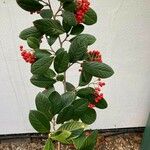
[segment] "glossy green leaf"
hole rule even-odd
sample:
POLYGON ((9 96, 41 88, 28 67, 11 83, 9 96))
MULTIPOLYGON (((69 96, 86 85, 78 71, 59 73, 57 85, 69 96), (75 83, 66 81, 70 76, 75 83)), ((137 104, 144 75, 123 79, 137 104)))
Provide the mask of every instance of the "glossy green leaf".
POLYGON ((77 96, 81 97, 82 98, 86 98, 87 94, 88 95, 94 94, 95 91, 94 88, 90 87, 86 87, 88 88, 83 88, 78 90, 77 92, 77 96))
POLYGON ((49 100, 44 94, 40 92, 39 94, 38 92, 38 96, 37 94, 35 101, 37 110, 39 110, 39 111, 44 113, 49 120, 50 122, 53 116, 51 110, 52 105, 51 104, 49 100))
POLYGON ((85 114, 85 112, 88 108, 88 101, 84 99, 78 99, 76 100, 72 103, 72 104, 74 108, 74 112, 76 116, 76 114, 79 116, 83 114, 84 112, 85 114))
POLYGON ((42 33, 48 35, 53 36, 57 36, 64 33, 64 29, 63 28, 58 20, 46 19, 40 19, 38 20, 37 20, 33 22, 35 27, 42 33))
POLYGON ((32 74, 36 74, 40 75, 45 73, 49 68, 53 61, 53 57, 45 56, 46 57, 42 57, 42 58, 37 60, 36 62, 31 65, 31 72, 32 74))
POLYGON ((82 71, 80 76, 79 85, 80 86, 84 86, 88 84, 88 82, 89 84, 92 79, 92 75, 87 72, 83 70, 82 71))
POLYGON ((59 48, 56 52, 55 54, 57 55, 65 51, 65 49, 63 48, 59 48))
POLYGON ((64 108, 58 115, 56 122, 57 124, 61 124, 65 122, 66 121, 70 121, 68 120, 72 119, 73 113, 74 115, 74 110, 72 105, 68 105, 70 106, 64 108))
POLYGON ((81 146, 85 143, 84 142, 86 139, 87 138, 84 133, 82 134, 78 137, 74 139, 73 140, 73 144, 74 144, 76 149, 79 150, 80 150, 81 146))
POLYGON ((95 145, 96 145, 98 133, 98 131, 96 130, 92 132, 92 134, 87 137, 86 140, 85 139, 81 147, 80 146, 80 150, 93 150, 95 145))
POLYGON ((72 83, 66 82, 66 90, 69 91, 74 91, 75 89, 74 85, 70 84, 72 83))
POLYGON ((23 9, 27 11, 33 12, 41 10, 43 7, 43 5, 36 0, 16 0, 17 4, 23 9))
POLYGON ((50 46, 52 46, 55 42, 57 40, 57 36, 46 36, 47 41, 50 46))
POLYGON ((81 24, 77 24, 79 25, 74 26, 72 29, 70 34, 75 35, 77 35, 83 32, 84 28, 85 27, 81 24))
POLYGON ((84 24, 88 25, 92 25, 96 23, 97 21, 97 15, 95 11, 94 11, 91 7, 85 15, 84 18, 84 24))
POLYGON ((64 81, 64 75, 62 73, 61 75, 57 75, 56 80, 61 82, 64 81))
POLYGON ((76 18, 75 19, 75 14, 69 11, 64 11, 62 15, 63 17, 64 22, 71 26, 73 26, 77 25, 76 18))
POLYGON ((67 34, 71 29, 72 27, 65 22, 63 18, 62 24, 65 31, 67 34))
POLYGON ((42 92, 48 99, 49 97, 51 94, 51 93, 55 91, 55 88, 53 87, 49 87, 51 88, 46 89, 43 91, 42 92))
POLYGON ((105 99, 103 99, 98 102, 100 103, 96 103, 96 107, 100 109, 105 109, 109 106, 108 105, 105 99))
POLYGON ((42 9, 40 12, 40 16, 43 18, 52 18, 53 14, 52 10, 48 9, 42 9))
POLYGON ((83 123, 90 125, 90 124, 94 123, 94 122, 96 119, 96 111, 93 109, 88 108, 85 112, 84 110, 84 112, 80 117, 83 123))
POLYGON ((39 40, 37 38, 33 37, 28 37, 27 39, 27 43, 29 47, 35 49, 39 48, 40 44, 39 40))
POLYGON ((39 59, 43 57, 48 56, 50 57, 51 53, 46 49, 35 49, 35 53, 34 53, 37 59, 39 59))
POLYGON ((29 114, 29 120, 34 129, 40 133, 49 133, 50 129, 50 124, 48 119, 47 118, 42 112, 34 110, 31 110, 29 114))
POLYGON ((76 3, 73 1, 65 1, 63 4, 63 6, 64 10, 72 12, 75 12, 76 8, 76 3))
POLYGON ((87 47, 92 44, 96 41, 96 38, 93 36, 89 34, 81 34, 77 36, 76 35, 76 39, 75 37, 74 39, 71 43, 69 50, 70 62, 76 62, 77 60, 81 60, 85 57, 84 56, 87 51, 87 47))
POLYGON ((62 143, 66 143, 67 138, 71 135, 71 132, 66 130, 62 130, 64 131, 56 131, 55 133, 51 135, 51 139, 58 141, 62 143))
POLYGON ((62 102, 61 96, 58 92, 54 91, 54 93, 53 91, 49 97, 49 100, 51 104, 51 113, 54 115, 60 112, 62 108, 63 105, 62 102))
POLYGON ((52 77, 53 79, 56 75, 56 74, 52 69, 48 69, 45 73, 44 76, 51 79, 52 77))
POLYGON ((20 38, 24 40, 27 40, 28 37, 34 37, 39 39, 40 37, 41 39, 42 34, 38 31, 36 27, 29 27, 31 28, 24 29, 19 35, 20 38))
POLYGON ((51 140, 52 139, 47 139, 46 143, 44 147, 44 150, 55 150, 54 145, 51 140))
POLYGON ((56 80, 45 77, 46 76, 33 75, 30 80, 32 84, 38 87, 45 88, 53 87, 53 85, 56 81, 56 80))
POLYGON ((84 123, 77 121, 70 121, 66 123, 65 123, 58 128, 58 130, 63 131, 63 130, 72 131, 80 129, 84 129, 87 125, 84 124, 84 123))
POLYGON ((63 104, 63 107, 67 107, 68 106, 75 100, 75 95, 76 97, 75 92, 71 91, 73 92, 65 92, 65 93, 61 95, 63 104))
POLYGON ((107 78, 111 77, 114 73, 113 69, 111 67, 104 63, 94 62, 87 62, 83 63, 83 69, 93 76, 100 78, 107 78))
POLYGON ((69 56, 67 52, 65 51, 64 51, 60 52, 60 53, 56 55, 54 62, 54 66, 55 70, 57 73, 61 73, 65 72, 68 68, 69 62, 69 56))

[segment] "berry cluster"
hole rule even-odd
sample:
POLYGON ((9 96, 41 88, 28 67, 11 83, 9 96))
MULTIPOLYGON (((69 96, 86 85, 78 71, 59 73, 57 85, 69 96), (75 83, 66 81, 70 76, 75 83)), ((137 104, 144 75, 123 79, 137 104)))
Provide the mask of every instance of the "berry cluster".
POLYGON ((21 55, 24 60, 29 63, 33 64, 36 60, 36 58, 34 54, 23 49, 23 46, 20 46, 21 55))
POLYGON ((89 51, 88 53, 90 56, 90 61, 95 61, 101 63, 102 63, 102 57, 99 51, 97 50, 91 50, 93 51, 89 51))
POLYGON ((101 88, 106 85, 105 84, 104 82, 98 82, 96 87, 95 88, 95 93, 94 91, 95 99, 95 103, 90 103, 89 102, 88 107, 92 109, 95 107, 96 103, 97 103, 101 102, 99 101, 103 99, 103 93, 101 93, 101 88))
POLYGON ((87 1, 89 0, 77 0, 77 9, 75 15, 76 19, 78 23, 79 24, 83 22, 84 22, 84 18, 85 14, 89 9, 90 2, 87 1))

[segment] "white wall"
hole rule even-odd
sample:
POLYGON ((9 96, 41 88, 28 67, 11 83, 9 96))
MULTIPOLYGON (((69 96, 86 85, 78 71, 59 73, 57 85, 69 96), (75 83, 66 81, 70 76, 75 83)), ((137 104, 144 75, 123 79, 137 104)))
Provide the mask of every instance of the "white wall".
MULTIPOLYGON (((150 110, 150 54, 150 4, 149 0, 93 0, 92 5, 98 13, 99 20, 97 24, 87 28, 87 31, 97 37, 97 42, 90 49, 98 49, 102 52, 104 61, 112 66, 115 71, 115 75, 111 78, 106 80, 107 85, 104 90, 105 96, 109 104, 109 108, 103 111, 99 110, 96 123, 91 127, 100 129, 109 128, 132 127, 144 126, 150 110)), ((30 71, 30 66, 22 61, 18 48, 20 44, 26 44, 17 37, 20 31, 28 26, 31 26, 34 16, 31 16, 26 12, 22 10, 16 5, 15 0, 0 0, 0 134, 25 133, 34 132, 34 131, 28 121, 28 111, 32 108, 34 108, 34 98, 36 93, 41 90, 31 85, 29 80, 31 76, 30 71)), ((68 75, 69 79, 75 82, 77 78, 75 70, 73 67, 68 75)))

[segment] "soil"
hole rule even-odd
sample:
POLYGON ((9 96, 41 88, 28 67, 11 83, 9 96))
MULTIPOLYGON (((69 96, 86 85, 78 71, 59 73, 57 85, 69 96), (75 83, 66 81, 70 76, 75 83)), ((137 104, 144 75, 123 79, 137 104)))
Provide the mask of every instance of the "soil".
MULTIPOLYGON (((140 150, 140 147, 142 138, 142 134, 140 133, 132 133, 116 135, 112 134, 112 135, 106 133, 104 134, 100 134, 97 140, 97 144, 95 148, 95 150, 140 150)), ((45 141, 44 139, 36 138, 28 138, 24 139, 2 140, 1 139, 0 150, 42 150, 44 145, 45 141)), ((73 148, 66 147, 62 145, 62 150, 73 150, 73 148)))

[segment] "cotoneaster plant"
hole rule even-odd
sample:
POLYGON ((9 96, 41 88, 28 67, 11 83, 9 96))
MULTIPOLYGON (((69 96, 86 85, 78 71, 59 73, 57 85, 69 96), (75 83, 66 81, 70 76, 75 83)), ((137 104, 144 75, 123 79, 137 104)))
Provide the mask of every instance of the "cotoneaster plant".
POLYGON ((34 129, 40 133, 46 133, 48 136, 44 150, 54 150, 54 142, 57 142, 56 150, 61 150, 61 145, 60 143, 73 145, 77 150, 93 150, 96 143, 98 131, 93 131, 92 133, 86 134, 87 125, 89 125, 95 122, 97 114, 95 108, 102 109, 107 108, 107 103, 102 92, 102 88, 105 84, 102 79, 111 77, 114 73, 113 69, 103 62, 101 54, 98 50, 90 50, 89 46, 93 44, 97 39, 91 34, 83 33, 85 26, 95 24, 97 21, 97 16, 95 11, 90 6, 90 2, 87 0, 55 0, 55 3, 58 3, 58 9, 55 13, 50 0, 16 0, 19 6, 26 11, 30 12, 31 14, 40 15, 40 19, 34 21, 32 26, 25 29, 20 33, 19 37, 23 40, 25 40, 30 48, 28 50, 22 46, 20 46, 21 55, 25 61, 31 64, 31 72, 33 75, 30 80, 32 84, 43 89, 43 91, 39 92, 35 98, 36 110, 31 110, 29 114, 29 120, 34 129), (81 65, 79 67, 80 75, 77 88, 66 80, 66 73, 72 65, 77 64, 81 65), (56 90, 55 85, 56 82, 62 82, 64 89, 64 94, 60 95, 56 90), (45 41, 49 44, 49 49, 44 49, 40 44, 45 41), (61 48, 57 49, 54 47, 58 41, 61 48), (70 48, 65 48, 63 44, 67 42, 70 48), (57 123, 58 125, 56 130, 57 123))

